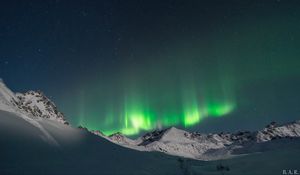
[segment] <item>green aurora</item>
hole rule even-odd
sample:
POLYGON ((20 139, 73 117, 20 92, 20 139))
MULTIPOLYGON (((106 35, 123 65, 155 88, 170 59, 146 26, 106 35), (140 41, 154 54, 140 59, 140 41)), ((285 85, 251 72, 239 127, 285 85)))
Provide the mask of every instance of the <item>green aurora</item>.
MULTIPOLYGON (((167 111, 159 114, 150 109, 149 107, 141 105, 140 101, 127 104, 124 108, 124 112, 117 114, 118 118, 117 124, 116 126, 115 115, 112 113, 108 113, 105 117, 102 124, 100 124, 95 127, 89 125, 89 128, 105 128, 101 130, 104 134, 109 135, 118 132, 120 132, 126 135, 134 135, 139 133, 142 131, 147 131, 152 130, 159 127, 166 127, 182 125, 182 126, 187 127, 197 124, 207 117, 221 117, 226 115, 233 111, 235 107, 235 103, 230 101, 224 101, 220 102, 207 102, 202 106, 197 103, 187 106, 183 105, 181 111, 175 112, 171 111, 167 111)), ((84 126, 84 123, 81 124, 84 126)))
MULTIPOLYGON (((164 128, 174 126, 194 130, 199 130, 206 127, 209 131, 213 130, 237 128, 242 125, 246 128, 260 128, 272 120, 281 121, 289 121, 298 117, 298 92, 300 71, 299 50, 300 32, 299 11, 297 6, 292 6, 288 3, 273 3, 267 10, 259 5, 251 7, 238 0, 237 6, 241 6, 244 10, 238 11, 233 7, 224 5, 216 6, 212 3, 209 8, 216 10, 219 14, 212 13, 196 2, 189 4, 198 6, 194 11, 176 11, 174 18, 161 10, 163 17, 157 15, 156 21, 151 21, 140 24, 141 20, 126 25, 129 29, 120 32, 121 37, 116 43, 112 43, 115 55, 108 55, 85 53, 81 58, 90 57, 88 64, 81 72, 74 75, 74 81, 65 88, 71 89, 59 98, 59 106, 63 106, 73 125, 81 125, 91 130, 99 130, 108 135, 117 132, 132 136, 159 128, 164 128)), ((106 50, 99 50, 97 45, 91 45, 87 41, 86 45, 104 54, 106 50)), ((136 17, 129 14, 127 20, 136 17)), ((153 18, 153 12, 149 16, 148 20, 153 18)), ((87 64, 81 61, 77 64, 87 64)), ((124 13, 122 17, 129 13, 124 13)))
MULTIPOLYGON (((95 112, 93 116, 86 120, 87 115, 84 110, 86 102, 84 94, 81 94, 81 108, 79 125, 85 126, 92 130, 101 130, 104 134, 109 135, 118 132, 120 132, 126 135, 136 135, 145 131, 150 131, 158 128, 162 128, 174 126, 179 126, 187 128, 198 124, 206 118, 211 117, 222 117, 232 113, 237 106, 233 93, 230 89, 233 89, 232 84, 228 84, 229 81, 225 82, 221 82, 217 88, 201 88, 200 84, 190 83, 195 81, 185 81, 184 86, 168 90, 170 84, 175 86, 179 82, 170 82, 166 84, 153 85, 149 87, 133 87, 127 88, 127 91, 121 100, 107 100, 106 103, 101 106, 106 108, 95 112), (97 118, 97 114, 102 116, 102 120, 93 121, 92 118, 97 118), (104 111, 103 113, 99 114, 98 111, 104 111)), ((108 99, 111 97, 108 93, 108 99)))
MULTIPOLYGON (((299 75, 298 46, 298 41, 289 38, 290 33, 294 33, 294 37, 299 37, 296 28, 288 31, 296 22, 286 29, 275 27, 260 31, 260 26, 248 29, 243 28, 239 29, 239 33, 233 33, 229 31, 217 32, 211 40, 213 44, 205 45, 200 41, 188 41, 188 38, 179 43, 170 44, 170 50, 165 51, 164 55, 147 55, 148 51, 136 56, 143 58, 125 64, 116 72, 108 77, 97 77, 86 84, 89 85, 93 82, 94 89, 89 86, 78 87, 89 91, 80 92, 79 107, 80 111, 77 124, 84 126, 92 130, 99 130, 108 135, 116 132, 120 132, 126 135, 137 135, 143 132, 165 127, 176 126, 188 128, 196 126, 208 118, 230 117, 236 111, 242 108, 247 102, 240 93, 241 89, 263 81, 270 82, 274 80, 281 81, 289 77, 299 75), (284 42, 290 42, 289 47, 281 47, 284 42), (268 46, 272 38, 272 47, 268 46), (258 39, 262 44, 256 45, 258 39), (285 37, 277 37, 279 33, 285 37), (277 51, 283 48, 285 52, 277 51)), ((269 25, 271 19, 268 19, 264 25, 269 25)))
POLYGON ((159 0, 143 1, 139 0, 65 1, 57 0, 48 2, 8 1, 2 3, 0 35, 1 39, 0 76, 15 93, 41 89, 57 106, 59 111, 64 113, 69 123, 75 127, 81 125, 90 130, 99 130, 108 135, 117 132, 121 132, 131 137, 135 137, 149 131, 173 126, 193 132, 213 133, 224 132, 234 132, 238 130, 259 130, 272 121, 283 123, 299 120, 300 106, 300 0, 230 0, 226 1, 214 0, 159 0))

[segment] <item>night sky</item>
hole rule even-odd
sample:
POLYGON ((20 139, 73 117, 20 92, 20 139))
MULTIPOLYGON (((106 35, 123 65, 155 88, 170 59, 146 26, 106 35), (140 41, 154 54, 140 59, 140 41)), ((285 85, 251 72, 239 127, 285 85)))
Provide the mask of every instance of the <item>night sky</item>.
POLYGON ((174 126, 193 131, 211 132, 220 131, 231 131, 239 129, 258 129, 272 121, 285 122, 299 119, 300 105, 300 2, 284 0, 249 1, 245 0, 226 1, 176 0, 137 0, 67 1, 59 0, 14 1, 1 2, 0 11, 0 76, 12 90, 21 92, 40 89, 64 112, 72 125, 76 126, 81 125, 91 129, 97 129, 109 134, 119 131, 127 135, 135 135, 158 128, 174 126))

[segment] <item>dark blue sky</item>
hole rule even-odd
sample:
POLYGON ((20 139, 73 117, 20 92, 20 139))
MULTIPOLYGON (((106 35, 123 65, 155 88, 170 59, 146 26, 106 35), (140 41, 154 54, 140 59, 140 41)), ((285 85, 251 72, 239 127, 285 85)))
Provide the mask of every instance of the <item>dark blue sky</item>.
MULTIPOLYGON (((198 0, 184 1, 169 0, 161 1, 148 1, 136 0, 124 1, 104 0, 76 1, 50 0, 39 1, 12 1, 2 2, 0 9, 0 77, 15 91, 22 91, 39 89, 45 92, 69 118, 73 125, 81 124, 93 129, 122 128, 125 106, 139 106, 131 108, 143 108, 141 104, 146 105, 154 114, 158 124, 151 126, 152 129, 158 125, 163 125, 164 113, 180 114, 182 106, 198 104, 201 109, 201 104, 210 105, 215 102, 233 105, 234 109, 224 117, 206 119, 188 128, 200 130, 228 130, 242 127, 251 129, 263 126, 268 122, 274 120, 282 122, 298 119, 300 96, 298 90, 300 86, 299 56, 300 22, 300 3, 296 1, 282 1, 278 0, 262 1, 202 1, 198 0)), ((175 124, 182 127, 182 121, 175 124)))

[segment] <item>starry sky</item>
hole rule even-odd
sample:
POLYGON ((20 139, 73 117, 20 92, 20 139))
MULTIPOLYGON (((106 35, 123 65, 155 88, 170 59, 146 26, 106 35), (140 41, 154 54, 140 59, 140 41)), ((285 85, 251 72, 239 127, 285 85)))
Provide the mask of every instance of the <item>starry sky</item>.
POLYGON ((11 0, 0 4, 0 76, 12 90, 21 92, 40 89, 50 98, 67 117, 71 124, 75 126, 81 125, 93 130, 102 130, 106 135, 119 131, 127 135, 132 136, 158 128, 174 126, 193 131, 209 132, 259 129, 272 121, 285 122, 299 119, 300 107, 300 2, 295 0, 269 0, 265 1, 247 0, 208 1, 200 0, 133 0, 69 1, 65 0, 21 1, 11 0))

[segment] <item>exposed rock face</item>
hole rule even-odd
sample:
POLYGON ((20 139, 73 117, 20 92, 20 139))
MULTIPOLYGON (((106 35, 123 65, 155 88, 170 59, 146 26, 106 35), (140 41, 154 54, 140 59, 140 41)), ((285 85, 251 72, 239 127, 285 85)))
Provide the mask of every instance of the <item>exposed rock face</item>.
POLYGON ((32 115, 36 117, 39 117, 57 121, 64 124, 68 125, 68 123, 65 119, 63 113, 59 112, 55 104, 40 91, 29 91, 25 93, 17 93, 16 95, 18 99, 17 103, 19 108, 32 115))
POLYGON ((264 142, 277 139, 283 138, 287 138, 300 137, 300 120, 294 122, 279 126, 274 122, 273 122, 265 127, 263 130, 257 132, 256 138, 257 142, 264 142))

